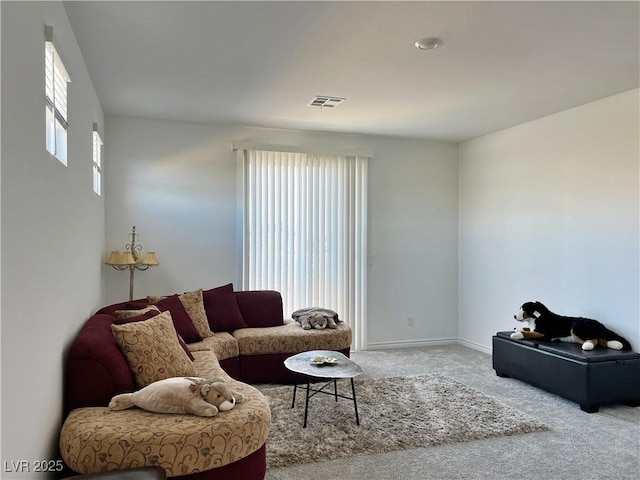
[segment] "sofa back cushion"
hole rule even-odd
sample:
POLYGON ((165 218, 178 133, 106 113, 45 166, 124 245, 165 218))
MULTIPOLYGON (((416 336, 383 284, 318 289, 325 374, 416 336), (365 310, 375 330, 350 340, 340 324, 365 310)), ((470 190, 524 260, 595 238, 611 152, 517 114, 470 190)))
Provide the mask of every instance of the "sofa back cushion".
POLYGON ((199 334, 178 295, 172 295, 166 297, 154 304, 161 312, 169 311, 175 328, 179 335, 183 338, 186 343, 193 343, 201 341, 204 338, 199 334))
POLYGON ((241 328, 245 328, 247 325, 239 308, 233 289, 232 283, 223 286, 203 291, 203 301, 206 314, 210 327, 213 332, 217 332, 230 331, 241 328))
POLYGON ((249 327, 267 327, 283 325, 283 306, 281 294, 277 291, 269 290, 258 290, 254 291, 238 291, 234 292, 238 306, 245 323, 249 327))

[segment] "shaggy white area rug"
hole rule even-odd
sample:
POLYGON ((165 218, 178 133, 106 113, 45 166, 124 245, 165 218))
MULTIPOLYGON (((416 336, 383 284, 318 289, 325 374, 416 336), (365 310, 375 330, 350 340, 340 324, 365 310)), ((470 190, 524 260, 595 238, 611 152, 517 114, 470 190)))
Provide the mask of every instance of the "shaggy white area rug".
MULTIPOLYGON (((295 407, 291 409, 293 386, 259 387, 267 397, 271 406, 272 424, 267 443, 267 460, 269 468, 329 460, 360 454, 380 453, 403 449, 431 446, 494 437, 521 434, 549 429, 545 425, 525 416, 515 409, 471 388, 441 375, 423 375, 419 376, 356 380, 356 394, 361 425, 356 425, 353 401, 341 398, 336 403, 333 395, 317 394, 309 400, 308 427, 303 429, 305 387, 299 388, 295 407)), ((338 393, 351 396, 350 381, 338 380, 338 393)), ((324 390, 333 393, 333 385, 324 390)))

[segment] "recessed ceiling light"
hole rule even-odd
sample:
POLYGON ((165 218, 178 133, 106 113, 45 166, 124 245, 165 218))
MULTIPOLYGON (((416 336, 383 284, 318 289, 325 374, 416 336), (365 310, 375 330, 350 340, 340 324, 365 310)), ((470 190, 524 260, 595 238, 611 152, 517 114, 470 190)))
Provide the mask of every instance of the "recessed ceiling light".
POLYGON ((424 50, 429 50, 434 49, 441 45, 442 43, 440 39, 431 37, 427 37, 429 38, 424 38, 416 41, 414 45, 419 49, 424 50))

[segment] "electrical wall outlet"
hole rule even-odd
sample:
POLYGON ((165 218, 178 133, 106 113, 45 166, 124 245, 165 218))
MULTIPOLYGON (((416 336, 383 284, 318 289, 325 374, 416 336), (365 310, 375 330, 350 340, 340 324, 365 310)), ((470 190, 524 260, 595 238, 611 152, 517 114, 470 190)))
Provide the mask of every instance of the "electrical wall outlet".
POLYGON ((414 326, 414 315, 409 315, 407 318, 407 325, 410 326, 414 326))

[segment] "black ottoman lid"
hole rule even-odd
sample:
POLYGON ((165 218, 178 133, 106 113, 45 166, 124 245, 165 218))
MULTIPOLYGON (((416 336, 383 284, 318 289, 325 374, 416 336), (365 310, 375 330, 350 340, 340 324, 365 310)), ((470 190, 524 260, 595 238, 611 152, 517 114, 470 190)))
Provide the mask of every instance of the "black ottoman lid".
POLYGON ((551 341, 532 339, 526 339, 516 340, 511 338, 512 331, 503 331, 496 334, 499 337, 517 343, 536 348, 540 350, 582 362, 592 363, 613 361, 630 360, 636 360, 640 359, 640 354, 629 350, 617 350, 606 348, 599 346, 593 350, 589 351, 582 350, 581 345, 574 343, 569 343, 558 341, 551 341))
POLYGON ((534 339, 524 339, 516 340, 511 338, 510 335, 515 332, 511 331, 503 331, 501 332, 497 332, 497 336, 511 341, 537 348, 541 341, 534 339))
POLYGON ((615 361, 626 360, 635 360, 640 359, 640 354, 627 350, 616 350, 598 346, 594 350, 588 351, 583 350, 579 344, 565 343, 559 342, 542 342, 537 346, 540 350, 545 351, 583 362, 591 363, 615 361))

